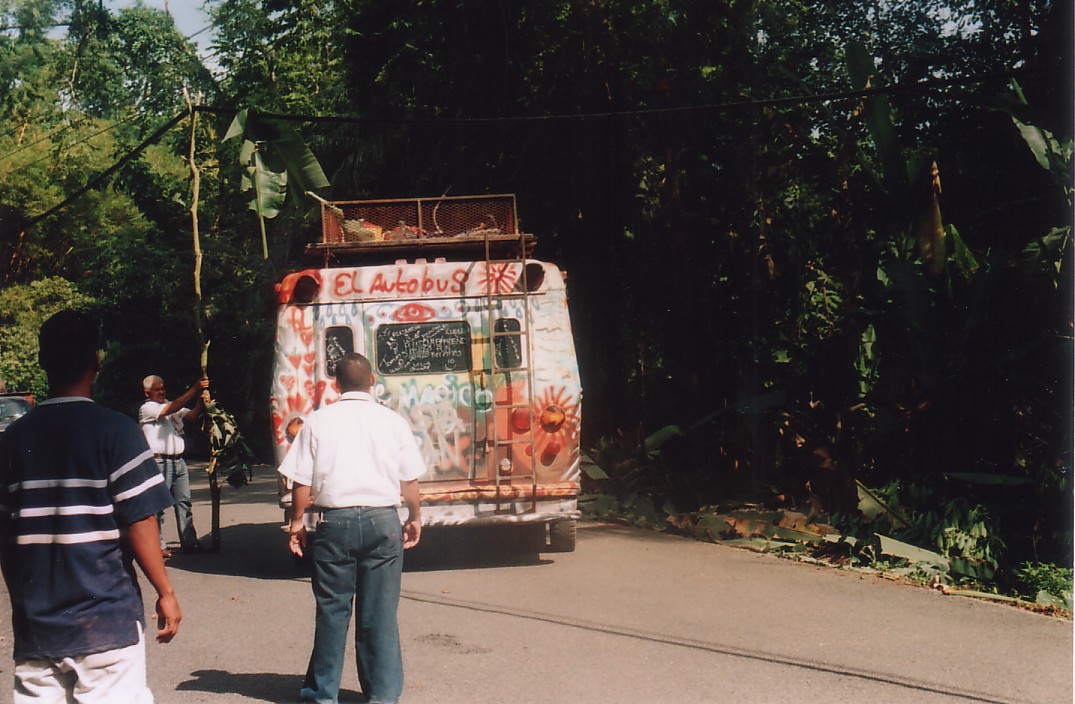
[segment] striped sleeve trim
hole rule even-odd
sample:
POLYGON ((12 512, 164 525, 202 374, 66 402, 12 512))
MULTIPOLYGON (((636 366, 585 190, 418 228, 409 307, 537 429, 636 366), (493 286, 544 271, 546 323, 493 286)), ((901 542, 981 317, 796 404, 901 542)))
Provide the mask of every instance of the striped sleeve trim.
POLYGON ((118 540, 120 535, 119 530, 110 530, 69 534, 30 534, 17 536, 16 542, 20 545, 43 544, 78 544, 111 540, 118 540))
POLYGON ((8 487, 10 493, 14 493, 20 490, 27 490, 53 488, 107 488, 108 480, 75 479, 49 479, 47 480, 29 480, 13 484, 8 487))
POLYGON ((74 505, 70 506, 53 506, 22 509, 15 512, 15 518, 31 518, 53 516, 103 515, 107 515, 112 514, 113 510, 111 505, 104 506, 84 505, 74 505))
POLYGON ((153 451, 147 448, 145 451, 119 468, 109 476, 108 481, 112 484, 147 460, 153 458, 153 451))
POLYGON ((144 481, 136 486, 126 491, 116 494, 114 498, 117 502, 123 501, 139 495, 156 485, 163 483, 163 474, 157 473, 148 478, 144 481))

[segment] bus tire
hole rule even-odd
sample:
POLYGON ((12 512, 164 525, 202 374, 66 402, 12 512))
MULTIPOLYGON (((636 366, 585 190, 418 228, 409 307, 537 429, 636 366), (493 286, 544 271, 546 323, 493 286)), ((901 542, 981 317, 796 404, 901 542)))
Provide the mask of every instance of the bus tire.
POLYGON ((554 552, 571 552, 575 551, 577 539, 577 520, 571 519, 554 521, 550 523, 549 540, 550 549, 554 552))

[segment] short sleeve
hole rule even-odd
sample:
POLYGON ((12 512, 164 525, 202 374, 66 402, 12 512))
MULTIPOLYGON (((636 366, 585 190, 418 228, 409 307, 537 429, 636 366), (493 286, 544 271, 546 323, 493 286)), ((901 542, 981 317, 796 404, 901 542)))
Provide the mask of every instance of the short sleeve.
POLYGON ((115 520, 121 526, 130 524, 160 512, 173 504, 172 496, 164 484, 163 478, 143 435, 128 417, 125 424, 118 428, 113 437, 110 455, 113 469, 108 478, 109 493, 112 497, 115 520))
POLYGON ((313 414, 307 419, 295 440, 279 466, 277 471, 284 476, 293 481, 306 486, 310 486, 312 482, 313 467, 314 461, 312 445, 312 436, 313 414))
POLYGON ((148 400, 142 404, 139 410, 139 424, 142 425, 158 422, 160 414, 164 407, 162 403, 148 400))

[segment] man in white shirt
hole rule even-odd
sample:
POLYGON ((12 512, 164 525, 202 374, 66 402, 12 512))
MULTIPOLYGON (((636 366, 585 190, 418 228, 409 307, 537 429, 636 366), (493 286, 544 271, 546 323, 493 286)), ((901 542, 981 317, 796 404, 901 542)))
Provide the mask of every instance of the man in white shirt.
MULTIPOLYGON (((179 397, 171 401, 167 400, 164 382, 158 375, 149 375, 142 381, 146 400, 139 409, 139 423, 160 470, 175 502, 174 506, 180 543, 184 553, 198 552, 202 550, 193 524, 191 494, 188 471, 183 456, 185 445, 183 434, 185 424, 194 422, 201 415, 200 393, 209 387, 209 378, 201 378, 179 397), (196 398, 200 401, 192 409, 185 406, 196 398)), ((164 537, 164 512, 159 514, 160 542, 162 557, 172 557, 164 537)))
POLYGON ((278 471, 294 482, 290 550, 300 558, 307 546, 306 509, 311 506, 318 526, 310 541, 314 567, 312 583, 316 606, 314 645, 300 697, 303 702, 336 703, 338 698, 347 635, 353 602, 356 606, 356 651, 360 684, 370 703, 397 703, 403 688, 403 671, 397 616, 404 551, 418 544, 421 533, 419 479, 426 471, 416 440, 405 418, 376 402, 370 392, 374 381, 370 361, 360 354, 348 354, 336 364, 336 383, 342 395, 336 402, 311 413, 278 471), (410 515, 401 527, 398 511, 401 495, 410 515))

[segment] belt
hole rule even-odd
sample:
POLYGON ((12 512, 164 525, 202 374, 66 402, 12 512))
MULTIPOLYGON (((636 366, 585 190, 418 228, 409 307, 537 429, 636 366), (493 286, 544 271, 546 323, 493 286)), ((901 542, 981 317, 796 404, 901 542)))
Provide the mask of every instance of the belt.
POLYGON ((155 459, 160 459, 175 460, 182 459, 182 454, 167 454, 155 453, 154 456, 155 459))

